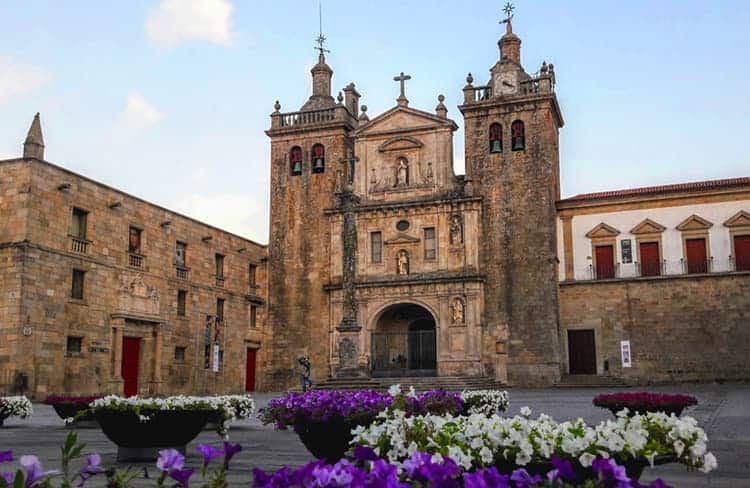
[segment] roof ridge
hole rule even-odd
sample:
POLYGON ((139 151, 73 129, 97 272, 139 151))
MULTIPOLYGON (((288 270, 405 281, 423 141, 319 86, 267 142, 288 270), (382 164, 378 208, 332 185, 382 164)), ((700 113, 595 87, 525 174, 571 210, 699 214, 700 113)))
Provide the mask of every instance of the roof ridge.
POLYGON ((750 177, 736 177, 730 178, 679 183, 642 187, 577 194, 562 200, 566 201, 585 200, 622 197, 662 193, 696 190, 723 188, 735 186, 750 185, 750 177))

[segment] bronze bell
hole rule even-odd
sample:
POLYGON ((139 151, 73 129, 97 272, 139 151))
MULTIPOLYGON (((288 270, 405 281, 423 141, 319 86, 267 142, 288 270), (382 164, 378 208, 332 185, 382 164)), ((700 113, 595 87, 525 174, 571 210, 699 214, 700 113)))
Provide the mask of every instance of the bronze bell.
POLYGON ((295 161, 293 165, 293 173, 296 174, 301 174, 302 172, 302 166, 301 161, 295 161))
POLYGON ((512 144, 512 148, 514 151, 517 150, 523 150, 525 147, 524 138, 522 137, 514 137, 513 140, 512 144))
POLYGON ((313 169, 316 172, 322 172, 324 167, 324 163, 322 158, 318 158, 314 160, 314 164, 313 169))
POLYGON ((491 152, 494 153, 498 153, 502 152, 502 141, 500 140, 492 140, 491 143, 491 152))

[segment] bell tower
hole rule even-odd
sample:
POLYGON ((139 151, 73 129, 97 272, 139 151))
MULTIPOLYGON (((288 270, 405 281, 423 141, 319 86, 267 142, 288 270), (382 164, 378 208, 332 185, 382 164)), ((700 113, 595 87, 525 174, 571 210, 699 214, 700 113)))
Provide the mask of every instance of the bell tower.
POLYGON ((483 197, 481 261, 486 277, 483 346, 482 360, 487 373, 513 385, 548 385, 560 380, 556 243, 557 238, 555 201, 559 198, 559 130, 564 124, 556 96, 554 66, 543 63, 536 74, 527 74, 521 64, 521 40, 512 30, 513 7, 509 3, 506 7, 505 32, 499 41, 500 58, 490 70, 490 80, 486 85, 476 86, 472 75, 468 75, 464 93, 464 103, 459 107, 465 119, 465 152, 467 185, 474 194, 483 197))
POLYGON ((324 287, 330 280, 331 233, 326 210, 337 205, 336 192, 347 166, 343 163, 353 146, 350 133, 357 127, 356 109, 360 95, 351 83, 335 100, 331 94, 331 80, 334 72, 326 62, 325 36, 318 37, 319 62, 311 69, 313 93, 299 111, 282 113, 280 103, 276 101, 271 118, 271 128, 265 132, 271 140, 271 186, 269 261, 269 325, 272 329, 272 342, 264 385, 268 390, 285 389, 297 383, 295 368, 298 357, 305 356, 311 360, 313 378, 316 382, 328 376, 329 296, 324 287))

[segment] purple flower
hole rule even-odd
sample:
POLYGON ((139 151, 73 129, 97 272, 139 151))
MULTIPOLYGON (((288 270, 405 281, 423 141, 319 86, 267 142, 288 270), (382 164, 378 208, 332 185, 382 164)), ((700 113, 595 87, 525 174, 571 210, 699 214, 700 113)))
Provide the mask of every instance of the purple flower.
POLYGON ((574 470, 571 461, 557 456, 553 456, 550 460, 555 469, 549 473, 555 473, 555 476, 550 479, 555 479, 559 478, 565 481, 574 481, 577 479, 577 475, 574 470))
POLYGON ((14 477, 15 479, 14 473, 10 472, 3 472, 1 473, 0 474, 0 478, 2 478, 8 485, 12 486, 13 485, 14 477))
POLYGON ((464 473, 463 478, 464 484, 464 488, 509 488, 510 486, 509 482, 510 480, 509 476, 500 474, 495 467, 487 469, 479 470, 472 473, 464 473))
POLYGON ((189 486, 188 481, 195 471, 192 469, 183 469, 174 469, 169 471, 169 477, 178 482, 179 486, 182 488, 188 488, 189 486))
POLYGON ((12 451, 0 451, 0 462, 8 462, 13 461, 12 451))
POLYGON ((166 472, 173 470, 179 470, 183 468, 185 459, 181 453, 175 449, 168 449, 159 451, 159 457, 156 463, 157 468, 166 472))
POLYGON ((612 459, 597 458, 592 463, 592 470, 599 476, 600 480, 607 482, 607 485, 616 488, 631 488, 631 481, 627 476, 625 468, 616 464, 612 459))
POLYGON ((78 475, 81 479, 81 480, 78 486, 80 487, 84 485, 87 480, 96 475, 105 472, 101 465, 101 456, 98 454, 91 454, 87 456, 87 463, 81 470, 78 475))
POLYGON ((516 470, 512 473, 510 478, 515 484, 516 488, 530 488, 534 486, 534 485, 543 481, 543 478, 539 475, 530 475, 525 469, 521 468, 516 470))
POLYGON ((353 455, 356 460, 361 462, 378 460, 378 456, 372 448, 368 446, 359 445, 355 447, 353 455))
MULTIPOLYGON (((204 468, 210 464, 212 460, 220 456, 225 453, 221 449, 205 444, 200 444, 197 449, 203 458, 203 466, 204 468)), ((181 470, 182 466, 175 468, 181 470)))
POLYGON ((25 473, 25 487, 28 488, 32 486, 41 480, 53 475, 59 474, 59 471, 53 470, 45 472, 42 469, 41 463, 37 457, 33 455, 25 455, 20 458, 20 463, 25 473))
POLYGON ((241 444, 224 441, 224 465, 225 469, 228 469, 228 466, 232 458, 237 454, 243 450, 241 444))

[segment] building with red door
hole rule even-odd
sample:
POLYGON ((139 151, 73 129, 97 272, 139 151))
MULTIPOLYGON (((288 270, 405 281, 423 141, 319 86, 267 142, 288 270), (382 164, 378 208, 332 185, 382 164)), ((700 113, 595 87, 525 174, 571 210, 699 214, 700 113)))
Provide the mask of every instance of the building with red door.
POLYGON ((564 371, 571 374, 608 375, 632 382, 727 378, 743 379, 748 377, 748 354, 750 350, 750 218, 750 178, 734 178, 578 195, 558 201, 558 234, 561 346, 566 349, 564 371))
POLYGON ((0 392, 22 391, 39 399, 50 393, 84 394, 115 393, 134 395, 222 392, 240 392, 256 389, 256 368, 263 366, 266 331, 266 247, 158 206, 45 161, 40 119, 37 115, 31 127, 22 158, 0 161, 0 392))

